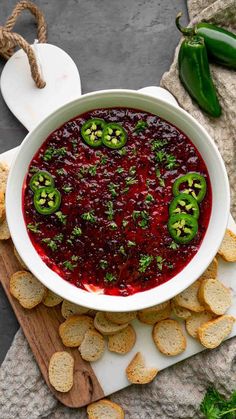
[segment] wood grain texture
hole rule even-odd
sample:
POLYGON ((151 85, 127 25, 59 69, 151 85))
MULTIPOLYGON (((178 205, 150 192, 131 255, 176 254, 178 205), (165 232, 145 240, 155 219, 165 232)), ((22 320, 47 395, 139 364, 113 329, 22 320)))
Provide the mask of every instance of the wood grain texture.
POLYGON ((11 296, 9 289, 9 280, 11 275, 15 272, 21 269, 19 263, 15 257, 13 251, 13 245, 11 240, 6 241, 0 241, 0 278, 2 285, 9 300, 26 337, 40 369, 45 380, 48 386, 56 398, 62 403, 67 406, 76 408, 84 406, 103 397, 104 393, 89 363, 84 361, 81 357, 77 348, 65 348, 58 334, 59 325, 64 321, 60 311, 60 306, 49 308, 41 304, 31 310, 24 309, 15 298, 11 296), (71 354, 75 360, 74 379, 74 384, 71 390, 67 393, 61 393, 56 391, 50 384, 48 378, 48 367, 50 358, 54 352, 65 350, 71 354))

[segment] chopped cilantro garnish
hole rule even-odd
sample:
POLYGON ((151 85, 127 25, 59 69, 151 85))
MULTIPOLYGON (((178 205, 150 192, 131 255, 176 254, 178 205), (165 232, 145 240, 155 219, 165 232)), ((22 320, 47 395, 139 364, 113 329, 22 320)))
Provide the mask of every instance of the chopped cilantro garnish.
POLYGON ((78 261, 79 257, 80 256, 74 255, 72 255, 71 260, 74 261, 78 261))
POLYGON ((69 185, 65 185, 62 187, 63 191, 67 192, 67 193, 72 191, 73 189, 73 187, 69 185))
POLYGON ((66 225, 67 215, 63 214, 61 211, 57 211, 55 214, 60 222, 64 225, 66 225))
POLYGON ((145 211, 141 211, 141 214, 142 220, 138 222, 138 225, 142 228, 144 229, 148 227, 149 219, 149 213, 148 215, 147 211, 143 210, 145 211))
POLYGON ((56 251, 58 247, 57 242, 56 244, 55 240, 49 238, 46 238, 42 239, 42 242, 47 244, 47 245, 52 251, 56 251))
POLYGON ((122 148, 118 150, 119 155, 123 156, 127 154, 127 150, 126 147, 122 147, 122 148))
POLYGON ((112 197, 116 197, 118 195, 116 189, 120 186, 111 182, 108 186, 109 192, 110 192, 112 197))
POLYGON ((163 266, 163 264, 165 261, 164 257, 163 259, 162 256, 156 256, 156 260, 158 269, 161 270, 162 270, 163 266))
POLYGON ((63 238, 64 237, 62 233, 57 234, 56 237, 55 235, 53 239, 56 241, 58 241, 60 244, 62 242, 63 238))
POLYGON ((105 165, 107 162, 108 161, 108 157, 104 155, 101 155, 100 162, 101 165, 105 165))
POLYGON ((35 173, 39 171, 39 168, 37 167, 31 166, 29 170, 30 173, 35 173))
POLYGON ((28 230, 32 231, 34 233, 39 233, 40 231, 40 229, 38 228, 40 224, 41 223, 34 223, 36 224, 30 223, 27 225, 28 230))
POLYGON ((166 167, 171 170, 172 169, 173 169, 178 166, 178 164, 174 155, 170 154, 166 154, 166 167))
POLYGON ((167 262, 166 265, 169 269, 173 269, 174 266, 173 263, 167 262))
POLYGON ((149 267, 153 260, 153 256, 149 255, 143 255, 140 257, 139 264, 139 272, 144 273, 148 267, 149 267))
POLYGON ((134 210, 132 214, 133 221, 134 220, 135 220, 140 216, 141 212, 142 211, 134 210))
POLYGON ((129 221, 128 221, 124 219, 123 221, 122 219, 122 226, 125 227, 129 224, 129 221))
POLYGON ((132 147, 130 150, 131 154, 135 156, 137 155, 137 151, 136 147, 132 147))
POLYGON ((110 221, 113 220, 114 212, 113 206, 113 202, 111 201, 107 201, 105 205, 106 205, 107 209, 105 212, 105 214, 107 214, 108 221, 109 219, 110 221))
POLYGON ((105 277, 105 281, 108 282, 112 282, 116 280, 116 277, 111 273, 106 273, 105 277))
POLYGON ((159 150, 164 147, 168 144, 168 141, 164 139, 155 139, 157 140, 153 140, 152 143, 151 147, 152 151, 155 151, 159 150))
POLYGON ((136 245, 136 243, 132 241, 128 240, 127 245, 129 247, 137 246, 136 245))
POLYGON ((121 192, 123 194, 127 193, 129 191, 129 187, 128 186, 124 188, 121 192))
POLYGON ((136 172, 136 167, 135 166, 131 166, 129 169, 129 173, 131 176, 135 176, 136 172))
POLYGON ((164 162, 166 157, 166 152, 165 152, 161 150, 157 152, 155 156, 157 162, 160 163, 164 162))
POLYGON ((65 169, 63 168, 59 168, 61 169, 57 169, 56 171, 58 175, 65 175, 66 173, 65 169))
POLYGON ((101 269, 106 269, 108 266, 108 262, 105 260, 101 259, 99 262, 99 265, 101 269))
POLYGON ((82 231, 80 227, 76 226, 75 226, 72 231, 71 236, 72 238, 77 237, 82 235, 82 231))
POLYGON ((63 264, 67 270, 73 271, 77 265, 76 263, 74 264, 70 261, 67 260, 63 262, 63 264))
POLYGON ((124 168, 120 167, 119 166, 116 170, 116 173, 120 174, 124 172, 124 168))
POLYGON ((123 245, 121 247, 120 245, 119 252, 120 253, 125 256, 127 255, 125 249, 123 245))
POLYGON ((165 186, 165 181, 162 177, 160 171, 160 170, 158 167, 156 170, 156 176, 159 180, 159 184, 162 188, 163 187, 165 186))
POLYGON ((127 186, 130 186, 137 183, 138 181, 136 178, 129 176, 127 177, 126 177, 125 181, 127 186))
POLYGON ((152 194, 148 193, 145 199, 145 202, 148 203, 155 201, 154 200, 154 198, 152 194))
POLYGON ((117 224, 113 221, 109 223, 109 227, 114 230, 117 229, 117 224))
POLYGON ((84 213, 81 215, 82 219, 88 221, 92 223, 95 223, 97 219, 95 215, 94 217, 94 210, 91 210, 91 211, 84 213))
POLYGON ((134 129, 135 132, 138 133, 139 133, 144 130, 148 127, 148 123, 145 121, 142 120, 138 121, 134 129))
POLYGON ((91 165, 88 169, 88 173, 93 176, 95 176, 97 172, 97 165, 91 165))
POLYGON ((67 154, 67 149, 66 147, 62 147, 57 149, 52 148, 54 147, 50 147, 46 149, 44 154, 43 156, 43 160, 48 161, 50 161, 53 157, 57 157, 64 156, 67 154))
POLYGON ((179 248, 179 244, 178 244, 173 241, 172 241, 169 246, 169 248, 175 250, 179 248))

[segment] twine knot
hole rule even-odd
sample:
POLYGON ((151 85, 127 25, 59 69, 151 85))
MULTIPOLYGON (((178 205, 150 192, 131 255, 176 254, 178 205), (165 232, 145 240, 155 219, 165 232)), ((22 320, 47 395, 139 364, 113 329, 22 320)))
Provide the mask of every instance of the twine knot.
POLYGON ((36 20, 37 26, 37 35, 39 43, 46 43, 47 40, 46 37, 47 28, 45 18, 43 14, 39 8, 33 3, 29 1, 21 0, 16 6, 13 10, 12 14, 8 18, 4 26, 0 26, 0 56, 7 60, 13 55, 14 51, 17 46, 23 49, 27 55, 29 63, 31 70, 31 74, 33 79, 35 83, 38 88, 43 88, 46 84, 44 80, 42 79, 37 61, 34 51, 30 44, 20 35, 18 33, 12 32, 12 30, 18 17, 22 11, 28 9, 34 16, 36 20))

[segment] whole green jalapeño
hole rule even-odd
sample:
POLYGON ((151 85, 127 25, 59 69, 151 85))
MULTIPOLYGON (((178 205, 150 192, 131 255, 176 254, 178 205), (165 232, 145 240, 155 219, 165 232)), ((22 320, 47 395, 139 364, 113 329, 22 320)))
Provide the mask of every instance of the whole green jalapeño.
POLYGON ((109 123, 108 125, 107 123, 103 131, 102 140, 103 144, 109 148, 114 149, 119 149, 123 147, 126 143, 127 139, 127 133, 123 127, 120 124, 116 123, 109 123))
POLYGON ((61 200, 61 195, 59 191, 55 188, 51 187, 47 187, 45 188, 41 188, 36 190, 34 196, 34 205, 37 212, 43 215, 49 215, 57 211, 60 206, 61 200))
POLYGON ((194 173, 189 173, 176 179, 173 185, 173 192, 174 196, 178 196, 180 193, 189 194, 193 196, 199 204, 204 199, 206 192, 207 187, 205 178, 201 175, 197 173, 193 172, 194 173))
POLYGON ((52 176, 46 171, 37 171, 32 177, 29 185, 31 190, 34 192, 38 189, 41 188, 50 187, 54 187, 54 180, 52 176))
POLYGON ((198 231, 198 224, 197 220, 193 216, 186 214, 181 213, 179 214, 171 215, 168 222, 168 229, 171 236, 176 243, 181 244, 186 244, 190 242, 196 235, 198 231))
POLYGON ((106 124, 104 120, 99 118, 92 118, 87 121, 82 125, 81 132, 82 137, 85 142, 90 146, 94 148, 98 147, 102 145, 102 140, 103 130, 106 124))

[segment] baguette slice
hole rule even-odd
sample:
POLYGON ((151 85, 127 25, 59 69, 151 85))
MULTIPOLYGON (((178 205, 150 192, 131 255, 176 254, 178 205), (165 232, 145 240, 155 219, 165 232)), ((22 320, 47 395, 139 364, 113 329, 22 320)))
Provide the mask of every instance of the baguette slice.
POLYGON ((6 187, 7 179, 9 171, 8 165, 6 163, 0 162, 0 191, 4 191, 5 193, 6 187))
POLYGON ((88 419, 124 419, 125 417, 123 409, 117 404, 109 400, 104 399, 97 402, 91 404, 87 406, 87 409, 88 419))
POLYGON ((153 325, 159 321, 162 320, 169 318, 171 314, 171 310, 170 303, 166 306, 166 308, 161 311, 156 311, 154 308, 153 312, 151 309, 140 310, 138 313, 138 317, 139 321, 146 324, 153 325))
POLYGON ((156 376, 158 372, 159 371, 155 368, 149 368, 145 366, 145 364, 143 356, 140 352, 138 352, 131 361, 126 369, 126 375, 129 381, 134 384, 146 384, 152 381, 156 376))
POLYGON ((118 333, 114 335, 108 337, 108 349, 112 352, 114 352, 123 355, 131 351, 136 341, 136 334, 134 329, 132 325, 128 325, 127 327, 118 333))
POLYGON ((106 312, 105 315, 108 320, 116 324, 122 325, 125 324, 129 323, 137 317, 137 312, 135 311, 131 311, 133 312, 106 312))
POLYGON ((232 304, 231 292, 229 288, 225 287, 223 283, 216 279, 204 279, 199 289, 198 296, 199 300, 205 305, 207 310, 217 315, 223 315, 232 304))
POLYGON ((159 322, 155 325, 153 329, 153 334, 152 332, 154 342, 159 350, 164 354, 168 356, 174 356, 179 354, 183 352, 186 348, 187 343, 181 327, 179 323, 175 320, 169 319, 167 320, 163 320, 159 322))
POLYGON ((63 300, 61 310, 62 316, 66 319, 76 314, 84 314, 88 313, 89 309, 73 303, 69 301, 65 300, 63 300))
POLYGON ((94 319, 94 325, 97 330, 104 335, 107 336, 115 334, 126 328, 128 326, 127 322, 126 324, 118 325, 114 323, 107 319, 104 312, 97 312, 97 313, 94 319))
POLYGON ((5 192, 4 190, 0 190, 0 222, 4 222, 2 221, 4 220, 6 215, 5 208, 5 192))
POLYGON ((104 338, 98 331, 94 330, 88 330, 85 334, 82 342, 79 349, 82 358, 88 362, 92 362, 96 361, 101 358, 105 350, 105 342, 104 338))
POLYGON ((29 272, 25 271, 18 271, 11 276, 10 281, 10 292, 19 302, 23 307, 27 309, 31 309, 38 305, 43 299, 46 293, 46 289, 42 283, 35 277, 29 272))
POLYGON ((198 329, 207 322, 208 322, 214 318, 212 314, 208 312, 204 311, 206 312, 196 313, 192 313, 192 315, 188 318, 186 320, 186 329, 189 335, 196 339, 198 338, 198 329))
POLYGON ((44 305, 48 307, 53 307, 58 305, 62 302, 63 298, 59 296, 50 290, 47 290, 47 292, 42 302, 43 302, 44 305))
POLYGON ((1 224, 0 222, 0 240, 8 240, 10 237, 10 232, 8 226, 7 221, 5 218, 1 224))
POLYGON ((52 386, 58 391, 63 393, 67 392, 72 388, 73 384, 74 358, 67 352, 62 351, 60 352, 55 352, 52 356, 49 363, 49 380, 52 386))
POLYGON ((218 254, 226 261, 231 262, 235 262, 236 260, 236 235, 231 230, 227 229, 224 237, 220 247, 218 251, 218 254))
POLYGON ((198 336, 201 344, 207 348, 212 349, 218 347, 227 336, 231 333, 235 319, 233 316, 228 315, 224 315, 214 320, 208 322, 202 325, 198 330, 198 336))
POLYGON ((197 312, 201 312, 205 310, 205 307, 199 302, 198 297, 198 293, 201 282, 201 281, 198 280, 195 282, 189 287, 179 294, 173 299, 176 304, 187 309, 191 311, 197 312))
POLYGON ((62 323, 59 327, 59 334, 61 338, 64 345, 68 347, 76 347, 80 346, 84 338, 85 334, 88 330, 94 330, 93 319, 88 316, 84 315, 75 315, 70 317, 62 323))
POLYGON ((171 300, 171 309, 174 315, 179 318, 184 319, 184 320, 190 317, 192 313, 191 311, 187 309, 176 304, 177 303, 173 300, 171 300))
POLYGON ((212 278, 214 279, 217 278, 218 266, 218 261, 215 257, 208 267, 204 272, 199 279, 201 281, 205 279, 212 278))
POLYGON ((14 254, 20 264, 23 269, 28 271, 28 268, 23 261, 16 249, 14 245, 14 254))

